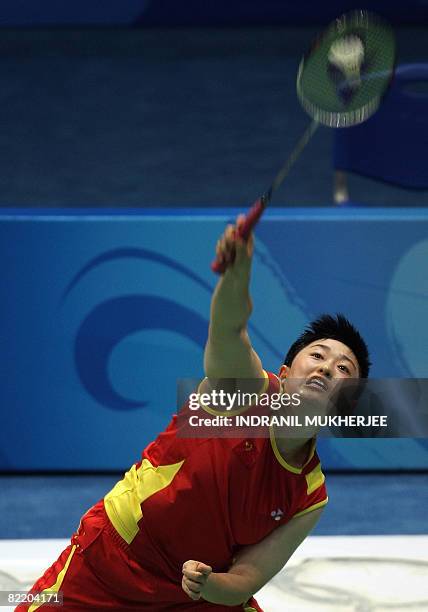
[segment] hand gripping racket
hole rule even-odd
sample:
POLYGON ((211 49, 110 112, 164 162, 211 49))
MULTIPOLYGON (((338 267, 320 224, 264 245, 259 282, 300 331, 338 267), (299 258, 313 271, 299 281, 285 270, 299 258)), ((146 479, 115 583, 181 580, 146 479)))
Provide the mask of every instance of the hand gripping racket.
MULTIPOLYGON (((395 36, 390 26, 374 14, 359 9, 343 15, 330 24, 324 32, 315 39, 308 52, 301 60, 297 76, 297 95, 305 111, 312 117, 312 121, 307 128, 266 192, 256 200, 248 212, 244 222, 238 231, 240 238, 247 240, 251 232, 261 217, 273 194, 282 183, 320 124, 335 128, 349 127, 366 121, 378 108, 393 76, 395 61, 395 36)), ((210 266, 215 273, 223 273, 229 264, 217 258, 210 266)))

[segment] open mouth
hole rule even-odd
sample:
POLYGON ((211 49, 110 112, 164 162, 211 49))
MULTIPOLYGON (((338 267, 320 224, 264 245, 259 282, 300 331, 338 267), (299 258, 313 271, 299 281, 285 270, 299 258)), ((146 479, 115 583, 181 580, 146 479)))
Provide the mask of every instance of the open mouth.
POLYGON ((311 377, 305 384, 305 386, 321 391, 326 391, 328 390, 328 386, 326 382, 323 378, 319 377, 311 377))

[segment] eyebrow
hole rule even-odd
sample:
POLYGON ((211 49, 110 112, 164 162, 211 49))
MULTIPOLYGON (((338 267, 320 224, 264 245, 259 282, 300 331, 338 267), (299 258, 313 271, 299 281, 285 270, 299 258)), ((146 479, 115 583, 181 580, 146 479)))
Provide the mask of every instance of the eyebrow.
MULTIPOLYGON (((357 371, 356 365, 355 364, 348 356, 344 354, 340 354, 339 357, 341 359, 349 361, 353 366, 356 371, 357 371)), ((319 344, 315 344, 317 345, 313 345, 309 348, 315 348, 316 346, 324 349, 328 351, 332 350, 330 349, 332 348, 327 345, 319 344)))

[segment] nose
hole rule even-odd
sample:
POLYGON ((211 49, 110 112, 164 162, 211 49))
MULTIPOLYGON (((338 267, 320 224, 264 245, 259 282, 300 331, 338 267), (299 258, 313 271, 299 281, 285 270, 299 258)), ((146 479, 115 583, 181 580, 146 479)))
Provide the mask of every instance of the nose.
POLYGON ((326 378, 330 379, 332 376, 331 371, 327 363, 320 365, 319 369, 318 369, 320 373, 322 373, 326 378))

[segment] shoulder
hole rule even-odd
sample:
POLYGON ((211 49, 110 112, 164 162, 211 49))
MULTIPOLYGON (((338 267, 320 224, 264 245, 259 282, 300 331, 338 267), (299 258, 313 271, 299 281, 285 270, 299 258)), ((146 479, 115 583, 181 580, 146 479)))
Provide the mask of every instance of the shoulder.
POLYGON ((279 378, 271 372, 263 370, 261 378, 253 379, 218 379, 214 380, 206 377, 202 380, 196 392, 193 396, 194 401, 197 401, 198 407, 203 409, 207 413, 211 415, 218 415, 226 412, 230 416, 241 414, 251 407, 257 406, 262 395, 270 394, 278 392, 280 387, 279 378))

